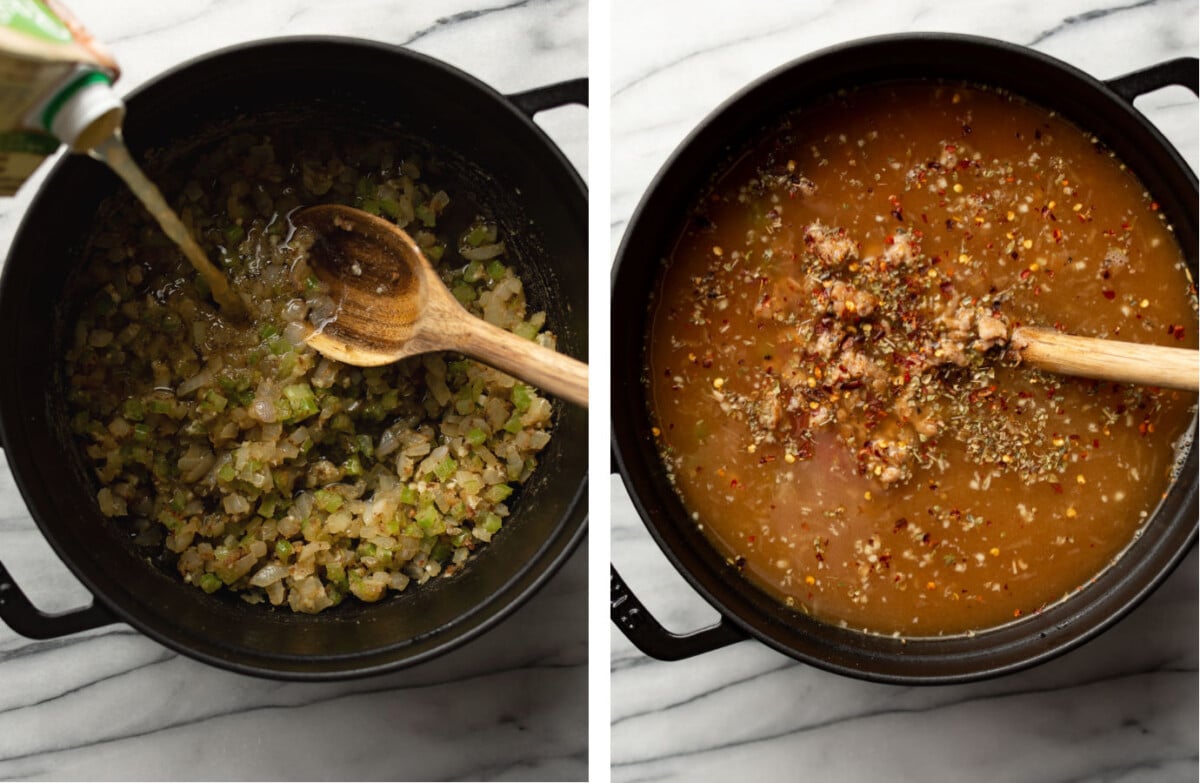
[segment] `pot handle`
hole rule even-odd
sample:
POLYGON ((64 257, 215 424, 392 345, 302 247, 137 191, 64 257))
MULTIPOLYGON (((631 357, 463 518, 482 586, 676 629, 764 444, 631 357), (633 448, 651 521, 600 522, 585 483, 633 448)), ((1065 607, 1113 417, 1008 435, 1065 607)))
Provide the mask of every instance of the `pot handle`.
POLYGON ((1200 94, 1200 58, 1186 57, 1166 61, 1107 81, 1107 86, 1131 104, 1139 96, 1166 86, 1175 85, 1183 86, 1196 94, 1200 94))
POLYGON ((588 78, 579 78, 552 84, 522 92, 506 96, 518 109, 531 118, 537 113, 569 104, 588 105, 588 78))
POLYGON ((5 567, 0 563, 0 618, 14 631, 23 636, 34 639, 50 639, 118 622, 118 618, 96 600, 88 607, 55 614, 45 613, 35 607, 17 585, 5 567))
POLYGON ((614 567, 610 566, 610 597, 611 619, 631 642, 644 653, 654 658, 665 661, 677 661, 713 651, 748 638, 747 634, 724 617, 714 626, 684 634, 675 634, 665 629, 645 608, 629 589, 614 567))

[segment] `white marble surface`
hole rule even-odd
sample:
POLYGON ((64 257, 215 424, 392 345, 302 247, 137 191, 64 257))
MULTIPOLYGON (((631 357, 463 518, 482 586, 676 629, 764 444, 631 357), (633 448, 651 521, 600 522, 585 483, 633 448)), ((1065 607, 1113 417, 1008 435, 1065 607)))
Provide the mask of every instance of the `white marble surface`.
MULTIPOLYGON (((744 642, 695 659, 673 663, 654 662, 637 651, 612 627, 612 780, 1049 781, 1195 781, 1197 777, 1197 556, 1195 550, 1155 595, 1116 627, 1084 647, 1033 670, 977 684, 918 689, 865 683, 806 668, 756 642, 744 642)), ((650 3, 618 0, 612 14, 612 242, 615 249, 642 191, 674 147, 714 107, 759 75, 807 52, 860 36, 918 30, 974 33, 1032 46, 1105 79, 1172 57, 1197 55, 1197 3, 1193 0, 1107 3, 1102 0, 991 0, 987 2, 937 2, 931 0, 777 3, 742 0, 736 4, 690 0, 650 3)), ((644 529, 618 479, 612 479, 612 559, 632 589, 668 628, 680 632, 710 625, 718 616, 673 569, 644 529)), ((1197 162, 1197 100, 1179 87, 1137 101, 1195 167, 1197 162)))
MULTIPOLYGON (((121 625, 45 643, 23 639, 0 624, 0 779, 450 779, 583 779, 587 773, 587 556, 583 545, 543 591, 498 628, 434 662, 388 676, 336 684, 285 684, 230 674, 177 655, 121 625)), ((299 34, 340 34, 402 44, 456 65, 508 93, 587 74, 587 4, 582 0, 532 0, 490 4, 473 0, 441 0, 435 3, 293 0, 162 2, 155 0, 68 0, 68 4, 96 36, 109 44, 125 69, 118 89, 127 90, 168 67, 217 48, 252 39, 299 34)), ((27 512, 4 461, 0 457, 0 558, 37 605, 51 612, 85 604, 89 596, 51 552, 27 512)), ((580 170, 586 172, 587 112, 573 107, 545 113, 537 118, 580 170)), ((38 180, 12 200, 0 200, 0 243, 6 249, 38 180)))

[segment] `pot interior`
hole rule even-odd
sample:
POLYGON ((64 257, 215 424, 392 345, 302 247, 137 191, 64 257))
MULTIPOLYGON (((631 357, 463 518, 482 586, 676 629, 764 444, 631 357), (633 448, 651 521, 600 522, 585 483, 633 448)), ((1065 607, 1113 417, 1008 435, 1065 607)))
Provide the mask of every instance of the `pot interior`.
MULTIPOLYGON (((11 371, 0 386, 5 436, 13 469, 35 519, 67 565, 122 618, 175 648, 211 662, 252 673, 296 677, 361 674, 420 660, 478 632, 510 611, 566 557, 583 532, 586 450, 571 447, 586 438, 586 412, 556 401, 552 440, 540 456, 541 467, 514 497, 512 523, 461 572, 369 605, 350 600, 315 617, 248 604, 232 595, 208 595, 182 582, 170 566, 154 566, 97 511, 95 478, 66 430, 60 361, 71 326, 72 303, 63 299, 68 280, 105 197, 123 186, 101 163, 73 156, 57 166, 30 209, 6 264, 0 299, 0 321, 13 336, 8 348, 11 371)), ((508 238, 509 255, 525 284, 531 310, 544 309, 561 351, 586 359, 586 201, 579 178, 548 140, 507 103, 471 79, 430 60, 381 46, 322 39, 261 44, 214 55, 159 79, 130 97, 125 136, 135 159, 148 161, 147 171, 166 170, 189 149, 234 132, 287 132, 287 128, 375 130, 420 149, 432 181, 452 195, 449 231, 480 213, 498 222, 508 238)))
POLYGON ((895 81, 932 80, 999 87, 1059 113, 1096 135, 1135 171, 1171 219, 1194 281, 1197 261, 1197 198, 1195 177, 1172 148, 1129 104, 1102 90, 1094 80, 1064 64, 1022 48, 981 39, 929 35, 870 39, 821 52, 771 73, 719 107, 685 141, 659 173, 635 213, 618 253, 612 323, 614 443, 621 472, 642 518, 671 561, 710 603, 749 633, 786 654, 826 669, 868 679, 893 682, 944 682, 977 679, 1030 665, 1083 642, 1127 612, 1163 579, 1195 540, 1197 484, 1196 425, 1176 483, 1121 559, 1078 594, 1031 617, 993 629, 956 637, 899 639, 837 628, 783 606, 737 573, 698 531, 670 483, 652 437, 643 373, 650 312, 664 261, 697 200, 764 131, 786 114, 844 89, 895 81))

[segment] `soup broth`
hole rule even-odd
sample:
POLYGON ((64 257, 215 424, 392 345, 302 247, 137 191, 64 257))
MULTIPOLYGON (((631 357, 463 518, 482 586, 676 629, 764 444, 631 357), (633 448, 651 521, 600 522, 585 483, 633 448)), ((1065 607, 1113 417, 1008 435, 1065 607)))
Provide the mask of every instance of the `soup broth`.
POLYGON ((1050 112, 1002 91, 963 85, 903 82, 853 90, 782 118, 724 172, 701 198, 670 255, 652 315, 647 374, 655 437, 673 483, 701 531, 736 570, 782 603, 831 623, 875 633, 915 636, 968 633, 1025 617, 1084 588, 1128 547, 1167 491, 1194 414, 1195 394, 1055 376, 1022 366, 1007 339, 1015 325, 1041 325, 1088 336, 1188 348, 1196 347, 1196 290, 1169 222, 1135 176, 1097 139, 1050 112))

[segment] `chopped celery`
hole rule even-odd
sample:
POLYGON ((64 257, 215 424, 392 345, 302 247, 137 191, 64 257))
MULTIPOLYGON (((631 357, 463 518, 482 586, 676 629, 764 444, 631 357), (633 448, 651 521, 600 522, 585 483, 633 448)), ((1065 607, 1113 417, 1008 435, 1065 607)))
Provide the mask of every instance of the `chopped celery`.
POLYGON ((454 475, 458 468, 457 462, 452 457, 447 457, 434 467, 434 474, 442 481, 446 481, 454 475))
POLYGON ((219 589, 222 585, 222 580, 214 574, 210 573, 205 573, 200 576, 198 584, 201 589, 210 594, 219 589))
POLYGON ((473 247, 478 247, 486 241, 488 236, 488 231, 486 226, 482 224, 477 224, 470 229, 463 237, 463 241, 467 244, 473 247))
POLYGON ((513 434, 520 433, 522 426, 519 413, 514 413, 506 423, 504 424, 503 429, 508 432, 513 434))
POLYGON ((142 401, 138 399, 130 399, 125 401, 122 410, 124 418, 134 422, 143 421, 145 412, 142 401))
POLYGON ((500 503, 510 497, 513 491, 512 487, 506 484, 497 484, 488 488, 484 494, 488 500, 494 503, 500 503))
POLYGON ((419 501, 419 494, 416 489, 409 486, 406 486, 401 489, 400 496, 400 502, 409 505, 417 505, 419 501))
POLYGON ((520 337, 529 340, 535 339, 539 330, 537 326, 527 321, 523 321, 513 328, 513 333, 520 337))
POLYGON ((334 492, 327 490, 321 489, 314 492, 316 506, 327 513, 332 513, 340 509, 343 504, 344 500, 342 496, 334 492))
POLYGON ((517 382, 513 387, 511 394, 511 399, 517 411, 523 413, 528 410, 533 398, 529 387, 517 382))
POLYGON ((495 533, 502 527, 502 519, 496 514, 489 512, 485 516, 481 526, 484 530, 490 533, 495 533))
POLYGON ((473 428, 466 434, 466 440, 473 445, 481 445, 486 441, 487 437, 486 433, 481 429, 477 428, 473 428))
POLYGON ((498 281, 504 277, 507 269, 503 263, 498 260, 492 260, 487 267, 487 271, 490 278, 494 281, 498 281))
POLYGON ((286 561, 294 552, 294 548, 290 541, 286 539, 281 539, 276 541, 274 549, 277 558, 282 561, 286 561))
POLYGON ((317 413, 319 409, 314 392, 307 383, 292 384, 284 388, 284 395, 288 402, 291 414, 289 418, 290 421, 300 421, 317 413))

